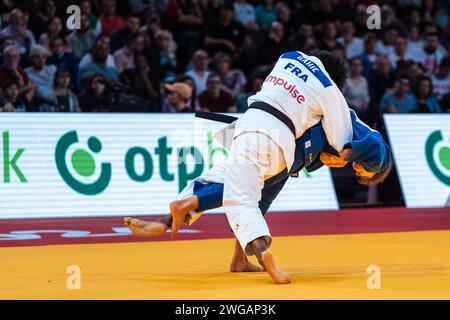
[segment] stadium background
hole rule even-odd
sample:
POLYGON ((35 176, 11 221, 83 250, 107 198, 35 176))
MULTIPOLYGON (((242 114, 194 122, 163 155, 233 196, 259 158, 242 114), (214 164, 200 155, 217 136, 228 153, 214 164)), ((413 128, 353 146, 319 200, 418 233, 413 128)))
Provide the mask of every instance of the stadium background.
MULTIPOLYGON (((448 1, 356 1, 346 0, 296 1, 185 1, 177 0, 155 1, 113 1, 1 1, 0 6, 1 21, 0 44, 0 110, 20 112, 190 112, 200 110, 219 112, 244 112, 247 106, 246 98, 258 90, 267 73, 280 54, 288 50, 310 51, 316 48, 329 50, 346 58, 349 63, 351 79, 344 95, 363 121, 386 134, 381 115, 385 113, 426 113, 449 112, 450 79, 448 1), (183 81, 191 87, 192 94, 185 105, 180 97, 170 98, 163 84, 183 81), (65 10, 72 3, 81 7, 81 30, 69 31, 65 24, 70 15, 65 10), (380 6, 381 29, 368 30, 366 7, 373 4, 380 6)), ((331 170, 341 207, 382 204, 404 205, 395 170, 382 186, 369 188, 358 185, 350 169, 331 170)))
MULTIPOLYGON (((0 211, 6 217, 0 227, 3 282, 0 288, 0 298, 36 298, 39 291, 44 298, 175 298, 192 298, 191 289, 195 287, 200 298, 260 298, 263 292, 265 298, 448 298, 450 258, 446 242, 449 237, 448 187, 449 157, 448 149, 450 98, 450 2, 425 0, 373 1, 331 0, 309 1, 184 1, 180 0, 24 1, 0 0, 0 110, 15 114, 1 114, 2 170, 0 211), (318 208, 296 207, 297 212, 277 212, 267 218, 278 243, 272 250, 284 256, 282 262, 294 278, 294 285, 284 294, 266 287, 268 281, 262 276, 221 274, 229 260, 221 253, 229 249, 230 235, 223 215, 208 216, 192 230, 183 230, 178 240, 219 239, 169 242, 169 235, 147 243, 125 243, 143 240, 132 238, 119 217, 70 218, 55 211, 54 219, 17 219, 39 210, 48 216, 51 208, 73 213, 83 207, 79 199, 98 199, 83 195, 71 202, 73 193, 60 177, 46 176, 46 169, 54 169, 54 148, 59 138, 71 130, 77 130, 84 149, 94 146, 88 142, 91 133, 104 144, 104 150, 95 156, 97 163, 123 161, 122 147, 130 148, 134 139, 149 150, 144 134, 152 135, 153 144, 167 133, 195 138, 199 128, 189 126, 194 111, 243 112, 249 95, 257 91, 279 55, 288 50, 310 51, 317 48, 332 51, 347 59, 351 76, 343 95, 365 123, 382 132, 393 148, 397 165, 383 185, 368 187, 359 185, 351 167, 331 171, 333 185, 326 201, 316 193, 318 208), (65 267, 73 262, 82 264, 90 277, 85 291, 79 296, 65 289, 65 267), (365 266, 377 262, 386 273, 383 295, 361 290, 361 283, 365 283, 365 266), (33 180, 25 187, 11 162, 13 154, 25 146, 25 152, 17 160, 19 170, 27 166, 44 178, 39 186, 33 180), (65 10, 74 3, 81 8, 81 30, 69 30, 66 24, 71 15, 65 10), (366 8, 374 4, 380 7, 381 29, 368 29, 366 8), (444 178, 433 176, 425 146, 430 136, 442 136, 430 154, 444 178), (119 127, 129 135, 125 145, 113 135, 119 127), (154 256, 141 256, 142 250, 150 250, 165 258, 155 262, 154 256), (285 251, 288 246, 301 248, 301 259, 285 251), (181 257, 188 269, 179 270, 173 262, 181 257), (197 266, 202 250, 208 256, 204 264, 197 266), (53 189, 45 190, 45 178, 53 183, 53 189), (258 276, 258 285, 242 283, 258 276), (217 283, 212 296, 210 279, 216 279, 217 283), (129 273, 141 282, 122 277, 129 273), (405 209, 410 206, 441 208, 405 209), (26 157, 38 149, 37 157, 26 157), (242 286, 236 296, 234 285, 242 286), (23 209, 22 216, 11 212, 23 209), (128 264, 121 263, 125 254, 128 264), (60 202, 47 201, 47 196, 60 202), (5 150, 13 152, 5 157, 5 150)), ((109 208, 98 202, 101 210, 116 209, 115 216, 128 215, 118 207, 125 198, 145 211, 152 196, 147 185, 132 181, 129 177, 107 190, 114 190, 109 208)), ((175 180, 170 187, 153 186, 170 198, 177 192, 179 182, 175 180)), ((302 176, 296 183, 313 193, 323 187, 318 184, 302 185, 302 176)), ((291 202, 278 211, 293 211, 295 189, 291 188, 291 202)), ((199 134, 206 140, 210 124, 202 123, 199 134)), ((86 167, 76 172, 89 175, 86 167)), ((158 196, 159 205, 166 201, 158 196)))

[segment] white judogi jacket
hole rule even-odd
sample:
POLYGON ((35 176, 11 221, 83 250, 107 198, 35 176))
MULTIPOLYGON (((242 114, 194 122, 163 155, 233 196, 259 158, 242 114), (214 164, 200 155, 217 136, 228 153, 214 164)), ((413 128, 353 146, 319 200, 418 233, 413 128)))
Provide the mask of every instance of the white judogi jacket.
POLYGON ((289 117, 294 124, 296 133, 294 137, 286 125, 267 112, 256 109, 249 109, 239 119, 216 134, 216 139, 227 147, 231 146, 232 139, 244 132, 253 131, 265 133, 278 144, 283 151, 288 171, 291 167, 294 159, 295 139, 300 137, 308 129, 322 120, 325 134, 330 145, 340 152, 345 144, 352 141, 352 124, 348 107, 344 97, 325 69, 321 61, 316 57, 296 51, 284 53, 279 59, 271 72, 265 80, 260 91, 248 98, 248 104, 258 101, 267 103, 279 110, 289 117))

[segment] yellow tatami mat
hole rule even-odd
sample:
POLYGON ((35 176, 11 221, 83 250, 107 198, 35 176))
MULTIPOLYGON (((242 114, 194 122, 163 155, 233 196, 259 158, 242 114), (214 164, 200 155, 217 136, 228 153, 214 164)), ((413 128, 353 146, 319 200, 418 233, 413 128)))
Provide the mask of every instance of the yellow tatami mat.
POLYGON ((293 284, 287 285, 273 285, 266 273, 228 273, 228 267, 234 244, 234 239, 97 244, 39 246, 0 248, 0 299, 412 299, 450 299, 450 231, 423 231, 414 232, 336 235, 275 237, 271 249, 279 264, 292 275, 293 284), (68 290, 66 283, 69 276, 66 269, 70 264, 81 267, 81 289, 68 290), (368 290, 367 285, 367 267, 374 264, 380 268, 381 289, 368 290))

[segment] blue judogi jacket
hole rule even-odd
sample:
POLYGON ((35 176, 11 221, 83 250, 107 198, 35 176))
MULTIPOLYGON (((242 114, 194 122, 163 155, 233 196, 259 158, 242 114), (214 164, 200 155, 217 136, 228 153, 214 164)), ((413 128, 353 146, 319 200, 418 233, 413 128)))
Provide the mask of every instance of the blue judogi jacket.
MULTIPOLYGON (((277 196, 290 176, 295 175, 304 168, 309 172, 313 172, 323 166, 319 155, 323 151, 339 156, 339 153, 328 144, 321 122, 307 130, 301 137, 296 140, 295 158, 290 171, 285 170, 265 181, 259 205, 262 213, 265 214, 273 201, 277 196)), ((352 147, 352 154, 346 161, 360 163, 366 171, 373 172, 378 172, 383 170, 388 166, 392 156, 389 145, 385 142, 381 134, 369 127, 356 117, 356 113, 350 109, 353 131, 353 139, 343 148, 352 147)), ((194 194, 199 198, 199 208, 195 211, 200 212, 215 208, 222 206, 223 190, 223 184, 211 182, 205 183, 198 180, 194 182, 194 194)))

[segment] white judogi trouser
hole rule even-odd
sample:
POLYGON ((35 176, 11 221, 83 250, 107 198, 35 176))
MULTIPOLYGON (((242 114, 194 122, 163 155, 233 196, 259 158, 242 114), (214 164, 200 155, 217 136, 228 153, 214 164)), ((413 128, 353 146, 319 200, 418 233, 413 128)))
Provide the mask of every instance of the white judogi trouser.
POLYGON ((269 247, 271 243, 271 235, 265 220, 258 205, 264 184, 264 180, 282 171, 286 166, 282 149, 266 134, 259 132, 244 132, 234 137, 227 160, 225 162, 225 168, 223 206, 230 225, 243 250, 246 254, 250 254, 247 245, 253 240, 260 237, 264 237, 269 247))

